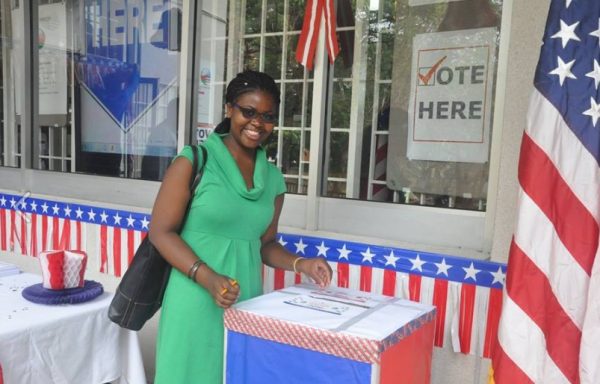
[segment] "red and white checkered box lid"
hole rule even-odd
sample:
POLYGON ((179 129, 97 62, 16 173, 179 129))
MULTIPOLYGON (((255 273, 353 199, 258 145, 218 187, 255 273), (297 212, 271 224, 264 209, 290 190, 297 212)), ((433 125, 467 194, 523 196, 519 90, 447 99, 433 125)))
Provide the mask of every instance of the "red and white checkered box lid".
POLYGON ((242 302, 225 311, 224 319, 226 329, 269 340, 367 363, 378 363, 383 352, 435 318, 435 307, 406 300, 347 289, 334 287, 323 290, 314 285, 300 284, 242 302))

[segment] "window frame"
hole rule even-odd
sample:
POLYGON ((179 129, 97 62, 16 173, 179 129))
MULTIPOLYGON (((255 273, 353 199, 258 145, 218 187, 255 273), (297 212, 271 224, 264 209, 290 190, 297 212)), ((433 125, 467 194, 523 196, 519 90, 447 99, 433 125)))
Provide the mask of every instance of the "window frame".
MULTIPOLYGON (((380 243, 427 251, 434 251, 477 259, 490 259, 496 213, 500 157, 502 142, 502 130, 506 89, 506 80, 511 19, 513 0, 503 0, 494 103, 487 198, 485 211, 472 211, 336 198, 320 196, 326 172, 323 156, 324 138, 324 123, 327 119, 327 106, 332 100, 325 98, 326 72, 331 70, 324 43, 324 24, 321 25, 314 64, 313 103, 311 127, 311 147, 308 188, 307 195, 287 195, 281 218, 281 225, 287 230, 326 233, 349 240, 366 239, 376 239, 380 243)), ((353 82, 358 81, 353 73, 353 82)), ((361 28, 357 22, 356 31, 361 28)), ((349 142, 350 148, 355 139, 349 142)), ((398 201, 396 192, 394 202, 398 201)))
MULTIPOLYGON (((25 47, 23 59, 25 64, 22 99, 23 111, 20 136, 22 145, 15 155, 21 156, 20 167, 0 167, 1 189, 18 191, 44 196, 55 196, 67 199, 77 199, 97 202, 107 206, 122 205, 147 209, 152 207, 156 195, 160 186, 160 182, 78 173, 72 173, 34 169, 32 166, 34 154, 39 152, 33 148, 33 127, 39 128, 37 65, 38 61, 37 46, 33 40, 33 31, 38 29, 37 10, 41 0, 32 0, 20 3, 24 8, 24 18, 18 22, 23 26, 25 47)), ((190 142, 192 114, 194 95, 190 79, 193 69, 193 49, 195 2, 184 0, 182 4, 182 44, 185 48, 181 50, 179 89, 180 102, 179 106, 177 152, 190 142)), ((71 125, 75 124, 75 112, 71 116, 71 125)), ((71 169, 75 169, 75 158, 71 163, 71 169)), ((71 138, 73 143, 74 134, 71 138)))

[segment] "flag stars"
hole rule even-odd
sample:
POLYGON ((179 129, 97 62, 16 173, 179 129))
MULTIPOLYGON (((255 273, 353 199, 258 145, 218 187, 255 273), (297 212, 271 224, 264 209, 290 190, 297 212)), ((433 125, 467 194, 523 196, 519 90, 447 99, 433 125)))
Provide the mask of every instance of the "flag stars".
POLYGON ((411 270, 415 270, 415 269, 421 272, 423 272, 423 271, 422 267, 424 263, 425 265, 425 261, 421 260, 419 255, 417 253, 417 257, 414 259, 410 259, 411 264, 412 262, 411 270))
POLYGON ((6 201, 7 201, 4 196, 1 196, 0 201, 0 206, 6 206, 6 201))
POLYGON ((10 203, 10 207, 13 208, 14 208, 17 202, 16 201, 14 198, 11 198, 10 203))
POLYGON ((560 26, 560 31, 551 36, 551 38, 560 38, 562 41, 562 47, 565 48, 569 41, 572 40, 577 41, 581 41, 579 37, 575 34, 574 30, 579 25, 579 21, 574 23, 570 25, 566 24, 563 20, 560 20, 561 28, 560 26))
POLYGON ((365 252, 361 252, 362 257, 363 255, 363 259, 362 261, 363 263, 369 261, 367 262, 373 263, 373 260, 372 260, 375 255, 374 253, 371 253, 370 248, 369 246, 365 252))
POLYGON ((297 243, 294 243, 294 244, 296 247, 296 253, 300 253, 305 254, 305 249, 307 245, 303 243, 302 238, 299 239, 301 240, 297 243))
POLYGON ((574 66, 575 60, 570 61, 569 63, 565 63, 559 56, 558 59, 558 67, 548 73, 551 75, 555 75, 559 76, 559 81, 561 86, 562 86, 566 78, 577 79, 577 77, 571 72, 571 68, 574 66))
POLYGON ((41 204, 42 209, 42 213, 47 213, 48 211, 49 206, 48 206, 46 202, 44 201, 42 205, 41 204))
POLYGON ((117 213, 113 216, 114 224, 117 225, 121 225, 121 221, 122 217, 121 216, 120 217, 118 212, 115 212, 117 213))
POLYGON ((134 227, 134 224, 136 220, 133 218, 131 214, 126 218, 127 222, 127 226, 130 227, 134 227))
POLYGON ((149 227, 149 221, 148 221, 146 216, 145 215, 141 221, 142 227, 143 229, 148 229, 149 227))
POLYGON ((471 262, 469 267, 467 268, 463 267, 464 272, 465 270, 465 275, 464 280, 466 280, 470 278, 474 280, 472 281, 477 281, 476 276, 476 274, 480 272, 481 270, 476 269, 474 266, 473 262, 471 262))
POLYGON ((442 262, 440 263, 433 263, 437 266, 437 270, 436 275, 442 274, 446 276, 448 276, 448 271, 451 267, 450 265, 446 264, 445 259, 446 258, 442 258, 442 262))
POLYGON ((59 213, 59 206, 56 204, 52 207, 53 215, 58 215, 59 213))
POLYGON ((505 277, 505 273, 503 272, 501 267, 498 267, 498 270, 495 272, 490 272, 493 277, 492 285, 495 283, 499 283, 502 285, 504 285, 505 277))
POLYGON ((599 17, 598 24, 598 29, 590 33, 589 35, 595 37, 599 39, 598 42, 598 46, 600 46, 600 19, 599 17))
POLYGON ((324 241, 322 241, 320 245, 316 247, 318 251, 317 257, 323 255, 321 256, 327 257, 327 251, 331 248, 329 248, 324 245, 324 241))
POLYGON ((590 97, 590 109, 587 110, 583 112, 583 115, 586 115, 591 117, 593 122, 593 124, 595 127, 597 122, 600 117, 600 104, 596 103, 593 97, 590 97))
POLYGON ((387 266, 389 265, 395 268, 396 268, 396 263, 400 258, 395 256, 393 250, 392 250, 389 255, 384 255, 384 257, 386 261, 385 266, 387 266))
POLYGON ((65 217, 70 217, 72 209, 67 205, 63 210, 64 210, 64 213, 65 217))
POLYGON ((77 207, 76 214, 76 218, 81 219, 82 219, 83 213, 84 213, 83 210, 82 211, 80 207, 77 207))
POLYGON ((101 219, 101 223, 104 222, 102 223, 107 223, 107 220, 108 216, 105 211, 101 211, 103 212, 100 214, 101 219))
POLYGON ((95 221, 95 219, 96 213, 92 210, 94 209, 90 209, 87 213, 88 217, 88 220, 91 221, 95 221))
POLYGON ((37 204, 34 199, 30 204, 31 208, 32 213, 33 212, 37 212, 37 204))
POLYGON ((600 83, 600 65, 597 60, 594 60, 594 70, 590 72, 587 73, 586 76, 591 78, 594 79, 595 83, 595 87, 597 90, 600 83))
POLYGON ((337 250, 339 253, 338 259, 340 260, 342 259, 349 260, 349 255, 351 252, 351 250, 347 249, 346 244, 344 243, 342 248, 337 250))
POLYGON ((285 240, 284 242, 283 236, 280 236, 280 237, 278 241, 279 244, 284 247, 288 244, 285 240))

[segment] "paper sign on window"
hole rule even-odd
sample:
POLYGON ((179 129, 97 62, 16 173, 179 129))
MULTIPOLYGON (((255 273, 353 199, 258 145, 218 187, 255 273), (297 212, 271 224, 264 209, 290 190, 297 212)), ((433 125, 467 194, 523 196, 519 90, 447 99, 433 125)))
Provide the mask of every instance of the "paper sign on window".
POLYGON ((416 35, 413 41, 413 52, 410 101, 408 115, 409 121, 407 147, 407 157, 412 160, 423 160, 484 163, 488 159, 491 116, 492 84, 495 61, 495 50, 496 28, 491 28, 477 29, 416 35))

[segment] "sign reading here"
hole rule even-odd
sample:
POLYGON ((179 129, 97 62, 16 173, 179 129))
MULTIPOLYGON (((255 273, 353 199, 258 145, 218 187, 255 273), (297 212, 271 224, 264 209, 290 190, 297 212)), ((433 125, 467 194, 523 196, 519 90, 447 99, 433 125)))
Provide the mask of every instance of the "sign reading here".
POLYGON ((412 85, 411 90, 407 152, 407 157, 411 159, 424 160, 470 162, 480 163, 487 162, 491 108, 491 98, 496 32, 494 28, 417 35, 414 40, 412 85))

